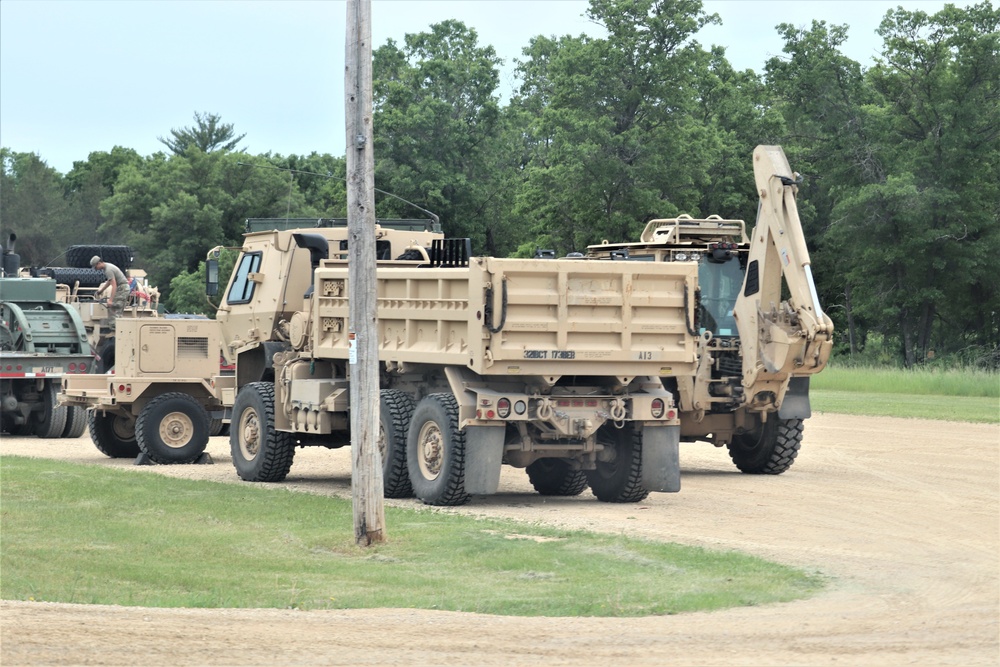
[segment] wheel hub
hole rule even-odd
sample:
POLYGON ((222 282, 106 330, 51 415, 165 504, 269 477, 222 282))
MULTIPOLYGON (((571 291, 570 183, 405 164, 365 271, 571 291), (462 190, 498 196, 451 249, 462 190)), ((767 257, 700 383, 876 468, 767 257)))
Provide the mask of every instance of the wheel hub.
POLYGON ((251 412, 243 417, 240 432, 240 446, 248 458, 252 459, 257 455, 260 445, 260 438, 259 425, 256 414, 251 412))
POLYGON ((443 435, 437 424, 429 423, 423 426, 420 432, 419 445, 419 456, 418 461, 421 472, 426 479, 435 480, 442 470, 443 462, 443 435))
POLYGON ((159 434, 163 443, 172 448, 179 448, 184 446, 190 442, 194 432, 194 426, 190 417, 186 414, 182 412, 174 412, 169 414, 161 421, 159 429, 159 434))

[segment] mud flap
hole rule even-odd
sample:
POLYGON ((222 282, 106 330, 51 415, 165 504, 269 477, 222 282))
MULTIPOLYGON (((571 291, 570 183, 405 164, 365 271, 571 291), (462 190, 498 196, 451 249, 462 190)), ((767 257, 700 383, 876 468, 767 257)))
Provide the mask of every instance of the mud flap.
POLYGON ((811 408, 809 398, 809 391, 810 377, 791 377, 787 389, 778 411, 778 416, 782 419, 806 419, 811 417, 811 408))
POLYGON ((500 427, 466 426, 465 465, 464 477, 465 483, 465 492, 471 495, 488 495, 496 493, 499 483, 505 438, 505 427, 500 427))
POLYGON ((678 492, 680 487, 679 445, 680 437, 680 425, 676 426, 644 426, 642 434, 642 485, 650 491, 667 492, 678 492))

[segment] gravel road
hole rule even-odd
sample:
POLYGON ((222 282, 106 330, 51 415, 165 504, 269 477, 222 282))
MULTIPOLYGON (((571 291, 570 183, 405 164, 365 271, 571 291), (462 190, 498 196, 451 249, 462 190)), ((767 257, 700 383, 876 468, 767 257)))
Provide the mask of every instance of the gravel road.
MULTIPOLYGON (((748 552, 826 575, 831 585, 812 599, 760 607, 636 619, 582 618, 522 618, 404 609, 341 611, 160 609, 0 601, 0 662, 4 665, 505 665, 845 665, 998 665, 1000 654, 1000 426, 821 414, 808 421, 801 456, 789 472, 776 478, 739 475, 723 451, 701 443, 682 446, 683 490, 678 494, 654 494, 640 505, 604 505, 586 494, 573 499, 545 499, 533 493, 523 470, 505 469, 499 495, 477 499, 457 512, 603 531, 624 532, 646 538, 748 552)), ((208 449, 216 465, 138 467, 102 456, 85 436, 74 440, 2 437, 0 455, 29 455, 157 474, 241 483, 232 468, 226 438, 213 438, 208 449)), ((301 449, 285 486, 305 492, 350 496, 349 452, 301 449)), ((411 506, 414 501, 386 501, 411 506)))

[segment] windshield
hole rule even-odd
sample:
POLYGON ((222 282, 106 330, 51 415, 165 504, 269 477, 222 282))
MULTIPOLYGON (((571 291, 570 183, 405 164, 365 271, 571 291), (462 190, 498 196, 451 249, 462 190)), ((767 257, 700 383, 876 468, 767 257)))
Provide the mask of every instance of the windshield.
POLYGON ((699 284, 701 292, 700 332, 710 331, 716 336, 737 336, 738 332, 733 314, 735 303, 743 283, 744 274, 738 258, 734 256, 729 259, 718 263, 703 259, 699 264, 699 284))

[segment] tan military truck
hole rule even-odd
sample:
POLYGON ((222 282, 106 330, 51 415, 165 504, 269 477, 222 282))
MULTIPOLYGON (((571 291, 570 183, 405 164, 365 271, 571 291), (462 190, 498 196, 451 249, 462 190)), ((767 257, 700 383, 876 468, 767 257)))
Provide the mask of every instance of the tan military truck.
POLYGON ((235 378, 230 375, 222 375, 220 366, 221 329, 217 321, 205 319, 121 318, 117 322, 115 373, 63 377, 60 401, 65 405, 88 409, 90 435, 97 448, 112 458, 135 457, 142 453, 153 463, 192 463, 203 454, 215 420, 222 419, 235 394, 235 378))
MULTIPOLYGON (((191 463, 201 458, 209 438, 227 418, 235 397, 235 377, 223 369, 224 355, 230 356, 229 333, 215 320, 144 316, 141 308, 117 320, 117 335, 114 341, 114 374, 76 375, 62 383, 59 401, 75 410, 87 408, 91 438, 101 452, 114 458, 140 456, 153 463, 191 463)), ((297 247, 292 240, 296 224, 323 225, 309 231, 339 248, 348 238, 344 220, 286 220, 248 219, 248 232, 244 247, 253 259, 242 265, 238 272, 253 266, 251 280, 267 271, 273 275, 308 274, 310 250, 297 247)), ((386 221, 379 227, 380 253, 391 252, 394 246, 404 252, 441 237, 439 232, 424 231, 415 221, 401 222, 386 221)), ((93 317, 89 319, 97 331, 107 323, 105 307, 93 302, 93 317)), ((252 365, 264 357, 250 352, 243 357, 244 373, 257 372, 252 365)), ((92 306, 87 299, 69 299, 83 310, 92 306)), ((262 360, 262 374, 267 374, 267 362, 262 360)), ((294 277, 287 286, 295 288, 294 277)))
MULTIPOLYGON (((427 263, 377 267, 379 354, 382 372, 382 453, 386 495, 415 494, 428 504, 456 504, 496 490, 501 463, 525 468, 537 491, 547 494, 577 494, 588 484, 601 501, 640 501, 650 490, 675 491, 679 488, 677 444, 682 437, 727 445, 738 468, 749 473, 781 473, 794 461, 808 412, 808 376, 824 368, 830 352, 832 324, 819 306, 796 210, 794 177, 779 147, 759 147, 753 156, 760 203, 757 226, 749 237, 742 221, 676 219, 650 222, 640 242, 594 246, 585 258, 564 260, 473 258, 453 240, 438 243, 427 263), (791 296, 780 298, 783 275, 791 296)), ((277 482, 287 474, 297 445, 343 446, 350 443, 347 396, 351 362, 348 270, 343 260, 332 259, 323 240, 304 233, 296 242, 313 250, 312 271, 258 271, 262 259, 245 249, 218 314, 237 363, 237 390, 231 438, 234 465, 242 479, 277 482)))

